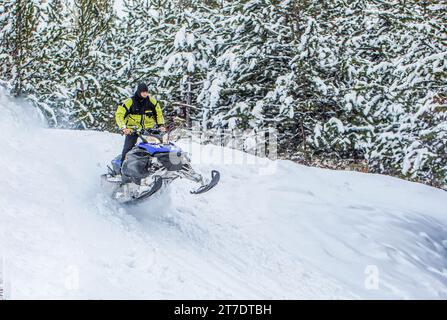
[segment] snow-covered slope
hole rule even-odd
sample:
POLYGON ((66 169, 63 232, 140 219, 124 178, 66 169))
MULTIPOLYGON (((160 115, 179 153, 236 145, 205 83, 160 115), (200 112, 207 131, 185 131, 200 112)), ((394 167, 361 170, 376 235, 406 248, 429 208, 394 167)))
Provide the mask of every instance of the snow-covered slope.
POLYGON ((447 192, 385 176, 325 170, 297 165, 291 162, 262 160, 230 149, 184 143, 185 149, 191 149, 195 166, 204 172, 216 167, 222 174, 221 184, 208 193, 196 196, 189 194, 190 183, 183 181, 175 181, 169 190, 152 201, 129 207, 119 206, 101 193, 99 175, 105 171, 106 163, 120 151, 123 137, 103 132, 57 130, 46 129, 37 124, 31 108, 17 105, 0 95, 0 108, 2 116, 0 123, 1 174, 0 179, 0 252, 4 285, 10 298, 166 298, 170 299, 261 298, 434 298, 447 299, 447 192))

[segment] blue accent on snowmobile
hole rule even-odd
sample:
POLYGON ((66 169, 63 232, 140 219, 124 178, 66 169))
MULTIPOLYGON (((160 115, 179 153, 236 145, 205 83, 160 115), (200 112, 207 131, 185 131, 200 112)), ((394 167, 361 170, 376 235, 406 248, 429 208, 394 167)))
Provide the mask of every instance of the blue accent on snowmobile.
POLYGON ((147 143, 142 142, 138 144, 138 147, 145 150, 149 152, 151 156, 152 156, 159 153, 173 153, 171 152, 177 153, 182 152, 182 149, 172 143, 167 144, 147 143))
POLYGON ((115 166, 121 167, 121 160, 119 159, 114 159, 113 161, 112 159, 112 164, 117 165, 115 166))

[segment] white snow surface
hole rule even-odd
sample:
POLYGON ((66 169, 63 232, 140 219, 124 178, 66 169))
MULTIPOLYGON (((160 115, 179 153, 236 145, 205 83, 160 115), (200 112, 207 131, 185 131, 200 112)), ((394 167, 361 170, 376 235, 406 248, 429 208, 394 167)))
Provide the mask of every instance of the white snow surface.
POLYGON ((106 164, 121 151, 123 136, 102 132, 45 129, 37 120, 32 108, 9 100, 0 93, 1 127, 0 226, 0 275, 11 299, 119 299, 348 299, 369 298, 400 299, 413 298, 447 299, 447 193, 434 188, 381 175, 326 170, 298 165, 289 161, 272 161, 258 158, 230 149, 211 145, 203 146, 185 141, 181 145, 192 153, 194 166, 203 172, 209 172, 213 167, 221 172, 221 182, 216 188, 203 195, 189 195, 192 184, 184 180, 176 181, 156 198, 135 206, 123 206, 113 202, 101 192, 99 175, 106 171, 106 164))

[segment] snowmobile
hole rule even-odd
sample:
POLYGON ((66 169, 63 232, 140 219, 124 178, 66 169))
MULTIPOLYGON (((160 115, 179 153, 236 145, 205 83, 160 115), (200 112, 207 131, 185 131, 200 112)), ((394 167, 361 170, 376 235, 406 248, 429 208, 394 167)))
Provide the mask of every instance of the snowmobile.
POLYGON ((162 132, 156 129, 135 131, 141 140, 132 150, 127 153, 125 160, 121 163, 121 154, 111 161, 111 166, 108 166, 108 173, 101 176, 102 185, 114 199, 121 203, 135 203, 149 198, 161 189, 163 185, 167 185, 178 178, 185 178, 200 184, 199 188, 189 191, 193 194, 201 194, 206 192, 215 187, 218 183, 220 179, 220 173, 215 170, 211 170, 211 179, 206 179, 192 168, 189 155, 174 143, 169 141, 169 135, 162 132))

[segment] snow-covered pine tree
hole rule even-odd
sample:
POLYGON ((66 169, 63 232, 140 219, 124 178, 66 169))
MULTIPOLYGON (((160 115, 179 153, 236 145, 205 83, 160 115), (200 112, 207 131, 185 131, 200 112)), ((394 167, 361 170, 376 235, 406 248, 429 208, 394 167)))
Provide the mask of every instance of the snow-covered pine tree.
POLYGON ((337 41, 333 33, 333 20, 340 1, 308 1, 304 2, 286 1, 281 3, 280 8, 288 29, 283 46, 289 44, 289 58, 288 63, 283 65, 280 76, 278 76, 272 89, 267 95, 264 103, 270 107, 264 109, 265 122, 278 127, 280 133, 279 138, 280 154, 290 158, 311 159, 314 154, 329 156, 343 149, 343 141, 333 140, 330 144, 318 145, 320 125, 331 119, 331 123, 336 123, 337 108, 336 99, 338 92, 337 68, 340 62, 334 49, 337 41))
POLYGON ((97 79, 101 86, 101 91, 97 97, 102 106, 95 112, 95 116, 97 123, 94 129, 116 131, 115 114, 117 104, 121 103, 122 99, 128 92, 129 83, 128 78, 119 73, 126 68, 122 68, 126 63, 125 55, 128 48, 127 43, 121 43, 123 29, 121 23, 123 22, 114 15, 108 26, 109 31, 104 34, 100 45, 97 50, 102 54, 97 57, 97 61, 96 67, 99 71, 97 79))
POLYGON ((210 67, 214 65, 216 53, 215 34, 215 22, 218 17, 218 12, 216 9, 216 4, 212 1, 205 2, 196 1, 182 1, 177 9, 175 13, 176 18, 174 22, 173 35, 166 44, 169 53, 166 57, 159 60, 158 66, 160 70, 160 77, 164 84, 163 87, 172 92, 176 92, 171 97, 173 103, 180 115, 186 118, 189 127, 192 121, 200 121, 202 117, 203 111, 199 102, 202 89, 207 85, 206 80, 206 75, 210 67))
POLYGON ((387 108, 374 108, 375 127, 385 128, 377 134, 373 148, 369 153, 369 160, 374 169, 424 181, 440 186, 447 186, 447 142, 445 138, 447 134, 446 122, 447 118, 446 101, 441 98, 446 96, 447 54, 447 20, 446 16, 447 4, 443 1, 406 1, 389 8, 390 43, 393 49, 384 63, 367 70, 374 74, 380 73, 381 85, 385 87, 384 92, 388 101, 387 108), (392 114, 391 118, 382 116, 387 111, 392 114), (388 168, 384 167, 388 163, 388 168))
POLYGON ((71 9, 71 22, 72 26, 70 44, 72 51, 70 57, 70 62, 67 67, 67 74, 66 83, 71 99, 71 118, 72 126, 76 128, 102 128, 108 124, 104 121, 111 120, 111 109, 109 96, 112 92, 113 86, 109 77, 110 59, 106 50, 108 42, 113 35, 113 24, 115 17, 112 0, 75 0, 71 9))
POLYGON ((32 75, 29 80, 29 85, 33 88, 33 92, 28 94, 27 98, 31 100, 42 110, 51 126, 55 126, 62 127, 67 125, 69 118, 70 110, 68 110, 69 102, 70 98, 66 89, 64 81, 64 77, 66 77, 66 67, 68 63, 69 49, 67 43, 70 28, 69 24, 67 8, 64 1, 60 0, 49 0, 41 5, 41 20, 35 34, 36 38, 35 55, 36 64, 32 75))
POLYGON ((11 86, 9 81, 13 78, 14 70, 14 61, 13 57, 14 49, 15 27, 14 13, 15 7, 15 1, 7 0, 0 0, 0 79, 3 85, 8 86, 10 89, 11 86))
MULTIPOLYGON (((124 9, 125 15, 122 19, 121 25, 122 27, 120 44, 124 49, 123 62, 124 60, 123 69, 119 71, 120 76, 124 76, 128 78, 129 94, 133 91, 137 82, 142 81, 147 81, 149 76, 155 72, 155 61, 153 61, 152 56, 157 54, 161 49, 152 42, 153 38, 160 14, 154 7, 153 3, 158 1, 144 0, 129 0, 124 2, 124 9)), ((166 0, 161 0, 157 2, 170 3, 166 0)))
POLYGON ((216 41, 218 45, 218 54, 215 65, 208 73, 200 103, 205 109, 203 124, 204 128, 221 127, 233 129, 247 127, 247 120, 250 116, 250 99, 254 99, 254 93, 260 86, 260 82, 254 79, 263 72, 259 67, 261 62, 258 58, 263 42, 261 33, 265 31, 261 17, 263 8, 266 8, 265 4, 254 1, 238 1, 227 4, 223 7, 221 18, 217 22, 218 31, 216 41), (244 114, 247 119, 243 120, 244 114))
POLYGON ((314 55, 310 62, 306 57, 307 53, 303 53, 301 45, 299 56, 296 60, 302 65, 309 66, 308 70, 304 72, 305 76, 311 75, 311 83, 309 87, 315 90, 310 116, 318 120, 311 127, 313 131, 307 138, 311 151, 318 157, 327 160, 336 161, 342 159, 351 159, 358 160, 364 157, 363 149, 358 146, 362 132, 365 128, 362 121, 360 111, 350 105, 349 98, 352 93, 353 84, 356 80, 356 68, 362 60, 359 56, 358 48, 350 47, 351 42, 357 44, 358 38, 367 35, 364 31, 365 25, 363 20, 364 0, 352 1, 348 3, 342 0, 333 0, 325 2, 312 1, 308 10, 314 22, 318 27, 318 32, 314 31, 311 37, 302 36, 302 40, 309 42, 309 39, 314 39, 314 55))
MULTIPOLYGON (((114 90, 109 94, 111 110, 108 115, 113 117, 118 104, 133 94, 135 87, 136 81, 140 80, 137 74, 138 70, 136 58, 143 44, 134 38, 139 36, 139 28, 142 22, 146 23, 146 30, 150 29, 150 23, 145 15, 145 19, 141 20, 136 18, 144 16, 148 7, 148 1, 138 0, 132 1, 123 1, 123 8, 124 12, 118 17, 112 27, 113 31, 109 41, 106 42, 106 51, 108 52, 109 62, 108 66, 109 78, 114 80, 114 90)), ((114 120, 107 122, 109 126, 107 129, 112 131, 116 130, 116 125, 114 120)))
POLYGON ((390 174, 397 174, 445 185, 445 165, 442 165, 445 152, 445 144, 442 139, 445 135, 443 122, 445 118, 445 101, 443 102, 446 65, 445 60, 446 45, 445 40, 446 28, 445 17, 440 13, 446 5, 438 1, 386 1, 358 0, 344 6, 345 13, 334 21, 342 41, 334 48, 342 61, 340 65, 340 95, 337 104, 342 108, 334 127, 330 121, 323 125, 320 143, 347 139, 353 151, 363 153, 368 161, 370 170, 390 174))
POLYGON ((2 29, 1 38, 2 64, 1 79, 7 82, 12 94, 18 96, 22 96, 39 108, 50 125, 57 125, 63 117, 65 103, 67 99, 63 85, 63 69, 67 52, 64 42, 68 33, 68 27, 66 23, 66 10, 61 0, 49 0, 41 3, 29 1, 3 1, 0 7, 2 11, 0 15, 2 29))
MULTIPOLYGON (((203 108, 202 127, 209 129, 236 129, 243 130, 249 136, 259 136, 267 125, 264 120, 263 111, 269 106, 264 105, 264 98, 273 87, 278 76, 285 74, 291 59, 291 36, 290 27, 285 24, 284 6, 274 1, 265 0, 259 1, 249 1, 225 2, 215 23, 216 58, 207 74, 205 84, 199 98, 199 104, 203 108)), ((264 144, 263 139, 258 139, 257 144, 264 144)), ((256 149, 256 144, 249 147, 256 149)))
POLYGON ((8 87, 15 96, 26 95, 30 89, 27 84, 33 69, 38 61, 35 60, 36 54, 36 34, 35 32, 38 27, 40 19, 40 6, 35 2, 23 0, 0 0, 0 46, 1 78, 8 83, 8 87))

